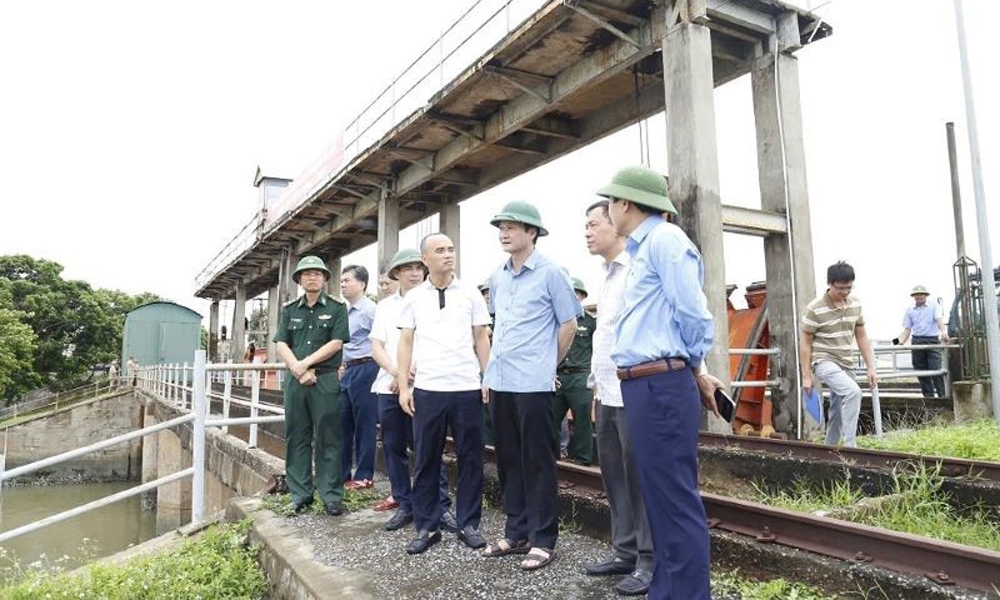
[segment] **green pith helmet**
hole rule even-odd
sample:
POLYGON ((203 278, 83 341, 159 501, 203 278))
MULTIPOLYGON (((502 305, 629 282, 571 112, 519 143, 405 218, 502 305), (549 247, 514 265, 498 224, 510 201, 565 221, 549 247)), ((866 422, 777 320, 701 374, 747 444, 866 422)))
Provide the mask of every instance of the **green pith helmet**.
POLYGON ((646 167, 636 166, 621 169, 614 176, 610 184, 605 186, 598 190, 597 194, 609 198, 616 198, 626 200, 675 215, 677 211, 668 196, 666 179, 662 175, 646 167))
POLYGON ((302 257, 298 263, 296 268, 292 275, 293 281, 298 284, 301 272, 307 270, 319 270, 324 273, 327 281, 329 281, 331 277, 331 273, 323 260, 316 256, 308 256, 302 257))
POLYGON ((396 270, 405 265, 415 263, 421 265, 426 274, 427 269, 422 262, 420 252, 415 249, 408 248, 400 250, 392 257, 387 274, 390 279, 397 281, 396 270))
POLYGON ((525 201, 512 201, 503 206, 498 214, 494 216, 490 223, 494 226, 499 227, 499 223, 503 221, 517 222, 537 228, 539 237, 548 235, 547 229, 543 226, 538 209, 530 203, 525 201))
POLYGON ((589 295, 586 289, 586 287, 582 279, 576 277, 572 277, 572 283, 573 289, 583 294, 585 298, 589 295))
POLYGON ((920 294, 929 295, 929 291, 925 286, 921 285, 917 285, 913 287, 910 295, 913 296, 920 294))

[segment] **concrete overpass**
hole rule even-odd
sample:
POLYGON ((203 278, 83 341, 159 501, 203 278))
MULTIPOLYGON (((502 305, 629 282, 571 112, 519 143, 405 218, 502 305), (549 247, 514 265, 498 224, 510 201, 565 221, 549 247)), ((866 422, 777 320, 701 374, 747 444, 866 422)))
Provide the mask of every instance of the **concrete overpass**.
MULTIPOLYGON (((210 327, 213 343, 218 329, 218 301, 236 299, 232 334, 236 356, 242 356, 244 300, 268 291, 270 323, 276 323, 279 305, 297 293, 289 273, 300 255, 322 255, 336 273, 343 255, 377 241, 379 262, 397 251, 399 229, 438 213, 443 231, 459 242, 461 201, 667 108, 670 194, 681 215, 681 225, 701 248, 706 264, 706 291, 717 322, 716 347, 707 361, 713 374, 726 375, 728 368, 723 230, 765 237, 771 341, 783 351, 771 368, 783 385, 773 391, 776 427, 781 431, 796 431, 800 422, 796 325, 799 312, 815 294, 796 50, 831 34, 832 29, 816 15, 775 0, 552 0, 541 6, 414 111, 394 122, 382 136, 367 145, 375 123, 395 115, 395 99, 381 113, 358 117, 345 131, 344 142, 283 193, 293 204, 278 215, 263 210, 199 276, 196 296, 212 300, 210 327), (762 211, 726 205, 720 199, 713 94, 714 88, 749 73, 752 81, 762 211)), ((433 68, 417 78, 420 84, 436 73, 433 68)))

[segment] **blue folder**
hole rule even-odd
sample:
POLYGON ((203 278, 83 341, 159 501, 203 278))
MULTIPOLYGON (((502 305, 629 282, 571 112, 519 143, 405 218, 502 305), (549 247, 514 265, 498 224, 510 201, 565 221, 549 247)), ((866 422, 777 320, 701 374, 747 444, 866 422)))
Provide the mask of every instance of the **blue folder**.
POLYGON ((823 424, 822 419, 820 397, 819 393, 816 387, 814 387, 807 393, 803 390, 803 402, 807 412, 819 425, 823 424))

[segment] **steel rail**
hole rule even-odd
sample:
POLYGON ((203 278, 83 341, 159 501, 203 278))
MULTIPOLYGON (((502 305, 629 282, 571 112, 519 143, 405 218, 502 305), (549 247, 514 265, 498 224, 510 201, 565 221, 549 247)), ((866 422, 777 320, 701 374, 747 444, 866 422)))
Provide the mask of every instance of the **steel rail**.
POLYGON ((830 446, 799 441, 774 439, 746 436, 728 435, 706 432, 701 432, 699 438, 699 446, 739 448, 743 450, 763 452, 789 456, 841 462, 849 462, 855 465, 882 469, 894 467, 901 464, 917 462, 935 470, 940 464, 940 474, 949 477, 965 477, 980 478, 1000 483, 1000 463, 994 462, 925 455, 893 451, 830 446))

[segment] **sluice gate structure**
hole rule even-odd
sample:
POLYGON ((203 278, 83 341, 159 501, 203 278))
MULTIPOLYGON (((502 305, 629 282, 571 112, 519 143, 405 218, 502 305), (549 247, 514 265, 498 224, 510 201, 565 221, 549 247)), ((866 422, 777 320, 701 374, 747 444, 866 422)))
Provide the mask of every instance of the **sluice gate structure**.
POLYGON ((729 359, 723 231, 763 237, 769 294, 768 309, 771 344, 781 351, 772 358, 771 396, 776 430, 800 436, 804 423, 800 404, 797 319, 815 290, 796 51, 831 34, 833 28, 812 12, 774 0, 555 0, 543 3, 479 1, 447 31, 472 30, 453 48, 439 39, 347 126, 339 143, 296 181, 270 179, 259 174, 256 183, 278 199, 263 208, 197 277, 197 296, 210 300, 210 353, 214 361, 220 301, 234 299, 233 356, 243 356, 245 300, 267 292, 270 327, 277 322, 278 307, 297 293, 290 274, 298 258, 309 253, 325 257, 332 272, 340 272, 341 256, 376 242, 380 263, 397 251, 399 229, 438 213, 442 232, 459 242, 461 201, 666 109, 670 196, 680 212, 680 224, 701 250, 705 260, 705 288, 716 323, 716 345, 707 360, 710 372, 728 380, 729 359), (751 75, 761 210, 726 205, 720 196, 713 89, 747 74, 751 75), (446 81, 446 61, 499 25, 499 40, 446 81), (410 111, 407 104, 429 85, 440 86, 410 111), (510 11, 532 9, 520 22, 510 11))

